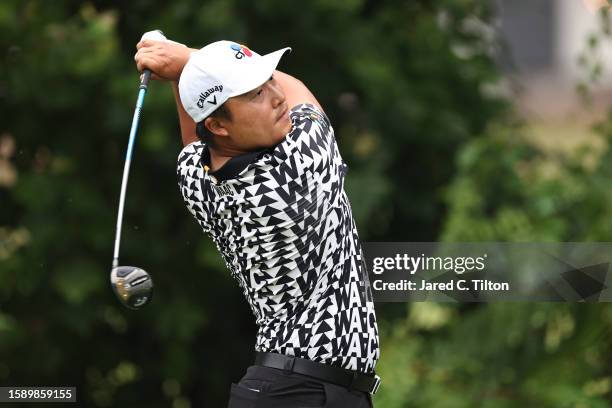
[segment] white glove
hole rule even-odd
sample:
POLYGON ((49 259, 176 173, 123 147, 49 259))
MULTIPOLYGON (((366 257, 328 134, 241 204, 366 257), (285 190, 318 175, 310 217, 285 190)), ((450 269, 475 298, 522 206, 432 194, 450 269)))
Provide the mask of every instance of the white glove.
POLYGON ((186 45, 167 39, 161 30, 154 30, 146 32, 142 35, 141 40, 146 40, 163 41, 183 46, 187 46, 186 45))

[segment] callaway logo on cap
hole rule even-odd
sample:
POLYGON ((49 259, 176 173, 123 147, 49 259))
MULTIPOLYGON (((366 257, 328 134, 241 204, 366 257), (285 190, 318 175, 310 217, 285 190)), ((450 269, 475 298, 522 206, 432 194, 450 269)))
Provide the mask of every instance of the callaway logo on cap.
POLYGON ((179 93, 183 107, 196 123, 200 122, 208 116, 229 98, 249 92, 267 81, 275 70, 282 55, 291 48, 286 48, 261 56, 244 45, 229 41, 219 41, 210 44, 199 50, 192 53, 182 72, 179 82, 179 93))

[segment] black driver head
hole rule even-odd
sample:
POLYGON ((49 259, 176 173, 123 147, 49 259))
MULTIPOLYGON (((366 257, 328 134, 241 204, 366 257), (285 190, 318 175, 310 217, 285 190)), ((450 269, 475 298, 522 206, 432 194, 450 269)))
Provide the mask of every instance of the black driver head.
POLYGON ((140 268, 132 266, 119 266, 112 269, 111 274, 111 283, 113 290, 122 304, 131 309, 139 309, 151 301, 152 298, 153 284, 151 277, 146 271, 140 268))

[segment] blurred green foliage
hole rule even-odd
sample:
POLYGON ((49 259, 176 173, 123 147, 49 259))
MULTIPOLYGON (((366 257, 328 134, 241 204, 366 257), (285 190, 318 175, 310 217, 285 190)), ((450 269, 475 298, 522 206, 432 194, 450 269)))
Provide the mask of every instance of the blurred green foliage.
MULTIPOLYGON (((281 69, 300 78, 311 88, 332 120, 343 156, 350 166, 346 184, 362 239, 372 241, 467 240, 520 240, 563 241, 606 240, 612 227, 608 184, 611 152, 553 158, 527 143, 512 120, 510 103, 485 91, 500 78, 490 54, 500 46, 491 28, 493 5, 487 0, 339 1, 320 0, 299 4, 277 0, 93 1, 4 0, 0 8, 0 385, 76 385, 81 406, 168 407, 225 406, 231 381, 236 381, 251 362, 255 330, 250 311, 213 246, 185 209, 176 186, 175 161, 181 146, 172 93, 167 84, 153 83, 146 98, 128 189, 122 244, 122 263, 140 265, 152 274, 156 286, 154 303, 137 313, 121 308, 113 297, 108 280, 115 228, 115 218, 126 144, 137 93, 138 76, 133 63, 134 46, 143 32, 161 27, 169 38, 197 47, 222 38, 234 39, 265 53, 290 44, 295 51, 282 61, 281 69)), ((379 371, 385 381, 375 400, 377 407, 609 407, 612 384, 610 337, 612 313, 602 305, 505 304, 469 306, 424 303, 379 306, 382 352, 379 371)), ((612 134, 612 118, 599 129, 606 142, 612 134)))

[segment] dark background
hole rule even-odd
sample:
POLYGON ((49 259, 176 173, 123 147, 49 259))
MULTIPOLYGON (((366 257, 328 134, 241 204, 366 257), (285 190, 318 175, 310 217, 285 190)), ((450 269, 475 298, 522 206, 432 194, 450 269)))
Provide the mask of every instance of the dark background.
MULTIPOLYGON (((346 187, 363 241, 607 241, 612 234, 611 165, 608 147, 612 122, 604 117, 583 127, 600 143, 571 149, 571 154, 551 153, 525 136, 530 128, 512 95, 491 91, 506 77, 502 68, 514 61, 506 40, 496 29, 496 3, 483 0, 433 0, 405 1, 363 0, 294 2, 274 0, 91 1, 3 0, 0 11, 0 385, 76 385, 80 407, 194 407, 226 406, 230 382, 238 380, 252 360, 255 329, 251 313, 214 247, 184 207, 176 184, 175 163, 182 144, 171 89, 167 83, 152 82, 146 97, 128 187, 120 262, 149 270, 155 282, 154 302, 137 313, 120 307, 111 291, 109 281, 119 191, 129 130, 138 91, 138 76, 133 61, 135 46, 143 32, 160 27, 169 38, 197 48, 219 39, 233 39, 263 54, 290 45, 294 51, 278 67, 302 80, 316 95, 332 121, 343 158, 349 165, 346 187)), ((375 399, 376 407, 609 407, 612 403, 612 308, 602 304, 501 303, 486 305, 417 303, 377 305, 382 351, 378 369, 385 382, 375 399)), ((582 94, 600 85, 587 62, 582 94)), ((545 138, 554 140, 556 133, 544 130, 545 138)))

